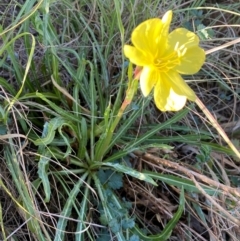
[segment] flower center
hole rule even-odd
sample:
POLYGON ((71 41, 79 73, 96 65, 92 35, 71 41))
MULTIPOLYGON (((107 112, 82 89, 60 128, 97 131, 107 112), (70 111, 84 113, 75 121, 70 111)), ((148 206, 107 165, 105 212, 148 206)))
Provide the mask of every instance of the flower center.
POLYGON ((159 71, 163 72, 167 72, 171 69, 175 68, 176 66, 180 64, 180 60, 178 56, 177 52, 173 51, 168 55, 164 57, 154 59, 154 65, 159 71))

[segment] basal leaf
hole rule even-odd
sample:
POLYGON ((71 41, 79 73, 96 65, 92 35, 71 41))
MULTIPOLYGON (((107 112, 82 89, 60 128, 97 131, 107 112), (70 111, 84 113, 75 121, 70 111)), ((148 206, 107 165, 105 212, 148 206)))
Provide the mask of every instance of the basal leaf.
MULTIPOLYGON (((165 174, 158 173, 149 171, 144 171, 144 173, 148 175, 152 178, 156 180, 160 180, 170 185, 176 186, 177 187, 181 189, 182 188, 190 192, 195 192, 197 193, 201 192, 199 190, 192 181, 186 178, 178 177, 173 175, 165 174)), ((209 186, 202 184, 200 184, 202 188, 203 188, 205 192, 211 195, 216 195, 214 194, 218 193, 218 190, 209 186)))
POLYGON ((141 240, 148 241, 163 241, 168 240, 173 230, 180 218, 183 212, 184 208, 185 201, 184 196, 184 189, 182 189, 180 196, 180 200, 178 209, 176 213, 175 213, 173 217, 167 224, 164 229, 160 234, 154 235, 145 235, 136 225, 133 229, 134 233, 138 235, 139 236, 141 240))
POLYGON ((66 226, 72 210, 72 208, 75 202, 75 200, 77 196, 80 191, 80 187, 82 186, 83 182, 87 176, 87 173, 85 173, 74 186, 70 193, 69 192, 69 196, 61 212, 60 217, 57 224, 55 236, 54 241, 64 240, 66 226))
POLYGON ((124 229, 133 228, 135 224, 135 222, 133 218, 126 218, 121 221, 122 227, 124 229))
MULTIPOLYGON (((108 186, 114 190, 121 188, 123 185, 123 177, 122 173, 114 172, 110 177, 108 184, 108 186)), ((107 170, 110 171, 112 170, 107 170)))
POLYGON ((116 218, 114 218, 110 220, 108 225, 109 225, 110 228, 113 233, 116 233, 120 231, 121 227, 120 223, 119 222, 116 218))
POLYGON ((131 236, 129 240, 130 241, 140 241, 139 236, 138 236, 134 234, 134 235, 131 236))
POLYGON ((49 159, 50 156, 47 150, 46 152, 42 154, 38 163, 38 175, 41 180, 41 181, 43 185, 45 195, 45 199, 44 200, 46 203, 49 202, 51 194, 50 182, 49 181, 48 177, 49 159))
POLYGON ((129 175, 143 181, 148 182, 154 185, 155 186, 157 186, 157 183, 147 174, 142 173, 135 170, 124 165, 122 165, 118 163, 112 163, 106 162, 108 163, 102 163, 102 165, 111 167, 118 171, 119 172, 123 173, 127 175, 129 175))
POLYGON ((111 188, 114 190, 121 188, 123 186, 123 182, 122 180, 123 176, 122 173, 119 173, 115 171, 109 169, 107 170, 102 170, 100 169, 97 174, 100 181, 103 185, 106 184, 111 188))
POLYGON ((56 117, 56 118, 51 119, 50 121, 45 123, 44 125, 42 137, 34 141, 33 141, 36 146, 43 145, 45 146, 51 143, 53 140, 55 136, 57 128, 64 123, 64 120, 61 118, 56 117))

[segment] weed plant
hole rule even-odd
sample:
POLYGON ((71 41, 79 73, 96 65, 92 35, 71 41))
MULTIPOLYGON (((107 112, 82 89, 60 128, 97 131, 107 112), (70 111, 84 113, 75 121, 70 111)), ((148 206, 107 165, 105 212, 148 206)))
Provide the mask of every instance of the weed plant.
POLYGON ((192 1, 98 0, 94 1, 46 0, 4 1, 0 2, 0 99, 0 139, 1 143, 0 186, 0 240, 26 240, 47 241, 74 240, 79 241, 92 240, 103 241, 116 240, 120 241, 161 240, 240 240, 239 199, 239 160, 207 120, 202 111, 193 103, 188 103, 184 109, 175 113, 158 111, 152 101, 152 97, 144 98, 138 90, 130 105, 119 115, 129 85, 139 86, 132 80, 133 70, 131 65, 123 55, 123 45, 130 42, 130 34, 139 23, 149 18, 160 17, 168 10, 174 10, 174 19, 171 27, 184 27, 196 33, 201 40, 201 45, 208 53, 206 63, 198 74, 185 79, 239 149, 239 38, 239 2, 227 0, 222 3, 202 0, 192 1))

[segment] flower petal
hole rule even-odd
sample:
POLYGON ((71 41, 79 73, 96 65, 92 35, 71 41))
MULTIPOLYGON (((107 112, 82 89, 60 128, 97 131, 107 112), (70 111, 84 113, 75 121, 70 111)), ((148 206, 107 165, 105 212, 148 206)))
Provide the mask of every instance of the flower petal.
POLYGON ((196 99, 196 95, 195 93, 184 80, 181 76, 180 74, 179 74, 175 71, 170 71, 166 73, 162 73, 161 76, 164 80, 169 82, 169 86, 170 84, 172 88, 177 94, 184 96, 186 96, 186 98, 192 101, 195 101, 196 99))
POLYGON ((180 52, 184 51, 185 48, 188 48, 198 46, 199 42, 199 40, 198 36, 194 33, 184 28, 177 28, 168 35, 168 41, 170 45, 174 47, 175 51, 177 48, 180 52))
POLYGON ((124 45, 124 53, 127 58, 134 64, 140 66, 148 65, 149 64, 149 60, 151 57, 151 55, 149 55, 145 52, 146 53, 142 52, 136 48, 129 45, 124 45))
POLYGON ((193 74, 199 71, 205 60, 205 53, 203 49, 202 49, 198 46, 199 42, 199 39, 197 35, 183 28, 179 28, 170 33, 168 37, 168 42, 171 47, 171 49, 176 51, 178 53, 179 61, 180 59, 180 64, 175 68, 179 73, 184 74, 193 74))
POLYGON ((166 27, 167 32, 168 34, 170 24, 172 19, 172 11, 171 10, 167 11, 164 15, 163 14, 162 21, 166 27))
POLYGON ((184 74, 194 74, 198 72, 204 63, 205 61, 205 54, 204 50, 199 47, 195 47, 188 49, 184 55, 182 57, 180 61, 180 65, 175 68, 179 73, 184 74))
POLYGON ((160 73, 153 68, 148 67, 144 67, 141 73, 140 78, 140 87, 144 96, 148 96, 152 89, 155 85, 160 79, 160 73))
POLYGON ((165 46, 167 42, 167 38, 172 17, 172 11, 169 11, 164 15, 162 20, 157 18, 150 19, 146 21, 145 21, 136 27, 133 32, 131 38, 132 42, 135 47, 143 52, 147 52, 147 53, 152 55, 152 57, 161 55, 161 52, 163 52, 165 48, 163 47, 165 46))
POLYGON ((175 90, 171 84, 165 77, 161 75, 161 81, 159 81, 156 85, 154 89, 154 98, 157 108, 162 111, 178 111, 184 107, 187 99, 186 96, 179 95, 179 94, 175 92, 175 90))
POLYGON ((161 35, 158 45, 159 49, 157 55, 159 58, 165 52, 167 48, 167 44, 168 40, 169 30, 172 18, 172 11, 167 11, 164 15, 162 19, 163 25, 162 31, 160 35, 161 35))
POLYGON ((158 48, 158 39, 160 38, 160 34, 162 30, 163 26, 162 20, 155 18, 154 19, 150 19, 146 21, 145 21, 136 27, 132 33, 131 39, 134 46, 138 49, 144 52, 146 51, 150 54, 154 55, 156 52, 158 48))

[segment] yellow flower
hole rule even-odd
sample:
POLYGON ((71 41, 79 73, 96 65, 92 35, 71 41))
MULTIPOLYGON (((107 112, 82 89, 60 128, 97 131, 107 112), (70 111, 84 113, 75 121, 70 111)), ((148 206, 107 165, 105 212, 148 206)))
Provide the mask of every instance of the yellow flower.
POLYGON ((205 51, 199 47, 199 38, 194 33, 183 28, 179 28, 169 33, 169 28, 172 17, 172 11, 168 11, 163 17, 162 19, 155 18, 147 20, 136 27, 132 33, 131 40, 134 46, 126 45, 124 47, 124 55, 134 64, 142 68, 140 75, 140 87, 144 96, 148 96, 154 86, 154 99, 157 107, 162 111, 177 111, 183 108, 187 99, 194 101, 196 100, 196 96, 194 92, 184 81, 180 74, 193 74, 199 71, 205 60, 205 51))

